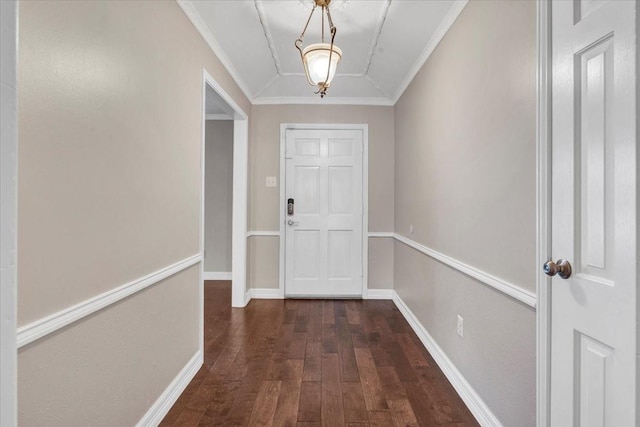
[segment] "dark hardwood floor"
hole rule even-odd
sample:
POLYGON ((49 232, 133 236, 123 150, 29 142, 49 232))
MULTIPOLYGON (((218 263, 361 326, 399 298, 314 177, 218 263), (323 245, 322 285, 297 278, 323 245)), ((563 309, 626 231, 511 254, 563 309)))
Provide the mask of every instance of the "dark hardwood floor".
POLYGON ((230 282, 207 281, 205 285, 205 363, 162 422, 162 426, 247 426, 262 425, 307 427, 316 426, 474 426, 478 424, 392 302, 375 300, 252 300, 245 309, 230 309, 230 282))

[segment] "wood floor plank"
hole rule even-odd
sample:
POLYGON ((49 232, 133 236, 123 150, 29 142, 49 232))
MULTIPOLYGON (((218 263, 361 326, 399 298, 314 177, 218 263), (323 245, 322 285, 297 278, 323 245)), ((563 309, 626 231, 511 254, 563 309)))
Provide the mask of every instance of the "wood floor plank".
POLYGON ((418 427, 418 422, 411 406, 411 405, 407 399, 401 399, 399 400, 389 400, 387 401, 391 410, 392 417, 395 427, 418 427))
POLYGON ((331 324, 322 323, 322 353, 324 354, 337 353, 338 349, 338 344, 336 335, 335 330, 335 322, 331 324))
POLYGON ((401 348, 410 364, 415 367, 429 366, 428 362, 423 355, 423 353, 414 342, 411 338, 408 333, 402 333, 400 334, 396 334, 396 339, 401 348))
POLYGON ((189 401, 197 391, 200 385, 206 377, 208 373, 208 369, 203 365, 194 377, 189 385, 177 400, 169 412, 160 424, 162 426, 174 425, 180 415, 180 413, 186 406, 189 401))
POLYGON ((285 324, 294 324, 297 316, 297 309, 286 309, 283 322, 285 324))
POLYGON ((400 380, 397 375, 393 366, 376 366, 381 384, 385 394, 387 401, 392 400, 406 399, 406 392, 400 380))
POLYGON ((287 355, 282 353, 275 353, 275 352, 271 354, 265 375, 265 379, 272 380, 280 380, 283 378, 284 372, 286 368, 285 364, 287 360, 287 355))
POLYGON ((304 362, 303 381, 321 381, 321 342, 307 342, 304 362))
POLYGON ((335 321, 334 306, 334 302, 330 300, 322 300, 322 324, 333 324, 335 321))
POLYGON ((231 283, 206 281, 205 286, 205 363, 162 421, 161 426, 200 426, 218 425, 228 427, 255 425, 296 426, 365 427, 370 425, 477 426, 477 422, 411 328, 391 301, 315 300, 254 300, 243 309, 231 309, 231 283))
POLYGON ((205 412, 200 420, 199 425, 204 426, 216 425, 221 420, 226 418, 236 397, 242 383, 238 381, 222 381, 215 384, 215 389, 205 412))
POLYGON ((312 303, 309 314, 309 324, 307 332, 307 342, 321 342, 322 336, 322 301, 314 300, 312 303))
POLYGON ((339 426, 344 424, 344 411, 342 391, 340 379, 338 354, 322 354, 322 393, 321 416, 321 421, 324 426, 339 426))
POLYGON ((443 380, 439 380, 438 376, 435 375, 430 378, 420 377, 419 385, 427 397, 431 411, 436 421, 442 424, 449 424, 457 422, 470 422, 470 425, 475 425, 475 421, 467 408, 459 398, 452 386, 447 382, 443 380))
POLYGON ((384 395, 373 358, 369 349, 363 348, 354 349, 358 368, 359 369, 361 382, 367 408, 370 411, 388 410, 388 406, 384 395))
POLYGON ((338 317, 336 321, 336 334, 338 346, 338 351, 340 366, 341 379, 343 382, 360 381, 359 371, 356 363, 354 349, 348 322, 346 317, 338 317))
POLYGON ((247 425, 251 427, 254 426, 273 426, 276 409, 281 386, 281 381, 267 381, 263 381, 259 391, 247 425))
POLYGON ((386 342, 382 345, 386 352, 389 356, 397 374, 400 380, 404 382, 407 381, 418 381, 418 374, 406 358, 405 354, 396 341, 392 342, 386 342))
POLYGON ((286 361, 286 370, 281 383, 280 393, 278 398, 276 410, 274 418, 274 426, 280 426, 287 427, 296 425, 297 421, 301 389, 303 366, 304 361, 301 359, 290 359, 286 361))
POLYGON ((306 346, 307 336, 307 332, 294 332, 292 338, 289 348, 288 357, 290 359, 304 359, 306 346))
POLYGON ((188 427, 192 426, 196 426, 199 424, 200 420, 204 414, 204 410, 199 410, 186 407, 181 412, 176 421, 171 424, 173 426, 188 427))
POLYGON ((294 333, 304 332, 308 332, 309 324, 309 306, 307 306, 305 310, 299 310, 295 321, 294 333))
POLYGON ((362 325, 360 324, 350 324, 350 330, 352 339, 352 343, 355 348, 359 348, 368 347, 369 345, 366 334, 362 325))
POLYGON ((347 312, 348 323, 352 325, 361 325, 361 320, 360 311, 356 302, 352 300, 347 302, 346 308, 347 312))
POLYGON ((376 411, 372 412, 369 412, 369 427, 388 427, 393 426, 393 420, 390 412, 383 412, 376 411))
POLYGON ((435 418, 433 412, 428 403, 429 399, 418 383, 409 383, 405 383, 405 388, 408 400, 420 426, 435 426, 440 424, 435 418))
POLYGON ((361 382, 342 382, 341 386, 342 386, 343 399, 345 422, 368 422, 368 413, 362 389, 361 382))
POLYGON ((298 414, 297 418, 298 422, 307 421, 320 422, 321 418, 322 390, 320 381, 303 381, 301 387, 300 398, 298 414))
POLYGON ((293 331, 295 326, 292 322, 291 324, 282 324, 273 349, 274 352, 283 353, 288 353, 289 349, 293 336, 293 331))
POLYGON ((344 300, 336 300, 332 303, 334 303, 334 317, 337 318, 341 317, 345 317, 347 316, 346 307, 346 301, 344 300))

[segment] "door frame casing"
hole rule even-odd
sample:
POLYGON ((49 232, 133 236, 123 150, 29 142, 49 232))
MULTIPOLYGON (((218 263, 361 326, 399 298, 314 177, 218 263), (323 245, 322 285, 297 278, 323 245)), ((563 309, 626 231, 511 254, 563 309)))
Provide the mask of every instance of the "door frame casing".
POLYGON ((536 158, 536 282, 537 292, 536 315, 536 377, 537 388, 536 399, 537 427, 547 427, 549 423, 550 373, 551 303, 550 278, 542 273, 542 264, 550 258, 551 238, 551 104, 551 0, 537 0, 537 52, 536 158))
MULTIPOLYGON (((233 110, 234 129, 233 134, 233 185, 232 218, 232 296, 231 303, 232 307, 246 307, 245 293, 246 283, 246 254, 248 167, 248 116, 233 99, 203 67, 202 94, 201 127, 201 184, 199 238, 200 238, 199 247, 201 258, 204 254, 205 160, 205 132, 207 116, 206 111, 206 94, 207 86, 211 87, 233 110)), ((203 352, 204 320, 204 287, 203 274, 204 262, 200 261, 199 295, 199 306, 200 310, 199 323, 200 348, 203 352)))
POLYGON ((362 132, 363 149, 362 152, 362 202, 363 206, 362 227, 362 299, 367 299, 368 283, 368 124, 331 124, 309 123, 282 123, 280 126, 280 189, 279 212, 279 281, 278 296, 285 299, 285 264, 286 232, 285 223, 286 217, 284 211, 286 196, 286 131, 303 129, 308 130, 358 130, 362 132))

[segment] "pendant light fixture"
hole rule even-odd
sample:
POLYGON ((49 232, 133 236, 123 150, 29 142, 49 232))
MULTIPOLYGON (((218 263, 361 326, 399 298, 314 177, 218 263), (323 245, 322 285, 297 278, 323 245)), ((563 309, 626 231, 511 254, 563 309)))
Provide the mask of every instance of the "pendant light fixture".
POLYGON ((329 9, 329 4, 332 0, 313 0, 314 4, 304 28, 299 38, 295 42, 295 46, 299 50, 307 79, 310 85, 317 86, 318 90, 314 92, 323 98, 335 74, 338 62, 341 60, 342 54, 341 49, 334 45, 334 41, 336 33, 336 29, 332 21, 329 9), (302 46, 304 36, 311 19, 318 5, 322 10, 322 14, 321 18, 322 24, 321 43, 317 43, 309 45, 303 49, 302 46), (328 22, 331 38, 330 43, 325 43, 325 14, 328 22))

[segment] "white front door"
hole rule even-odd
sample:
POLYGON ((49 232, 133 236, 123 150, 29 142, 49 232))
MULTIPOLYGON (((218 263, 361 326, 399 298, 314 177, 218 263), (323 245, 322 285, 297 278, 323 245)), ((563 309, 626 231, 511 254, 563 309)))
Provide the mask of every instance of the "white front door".
POLYGON ((636 396, 637 240, 636 53, 636 2, 625 0, 576 0, 572 1, 553 1, 552 6, 552 236, 551 252, 554 261, 564 257, 572 266, 571 276, 565 280, 556 273, 551 282, 551 369, 550 409, 551 426, 636 426, 636 396))
POLYGON ((282 208, 288 210, 288 201, 292 199, 292 210, 285 213, 285 295, 291 297, 358 297, 362 296, 363 208, 363 130, 325 129, 286 129, 285 136, 286 181, 285 186, 285 201, 287 205, 282 208))

